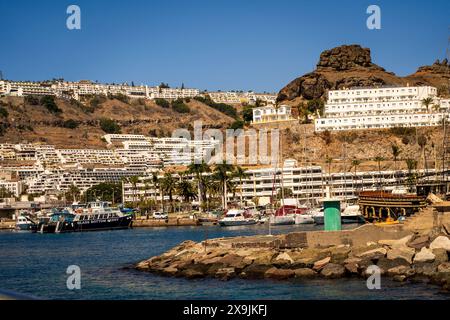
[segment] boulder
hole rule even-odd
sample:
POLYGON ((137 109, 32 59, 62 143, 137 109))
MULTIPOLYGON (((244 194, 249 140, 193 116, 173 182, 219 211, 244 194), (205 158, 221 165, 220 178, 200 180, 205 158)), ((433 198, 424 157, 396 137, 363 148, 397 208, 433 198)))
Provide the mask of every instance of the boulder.
POLYGON ((172 276, 178 275, 176 274, 180 271, 177 268, 170 266, 166 268, 161 271, 167 275, 172 276))
POLYGON ((137 269, 142 271, 149 270, 150 268, 148 261, 141 261, 143 262, 139 262, 135 267, 137 269))
POLYGON ((435 260, 435 256, 431 250, 425 247, 421 247, 423 248, 419 251, 421 252, 416 253, 414 257, 414 263, 421 262, 432 262, 435 260))
POLYGON ((297 268, 299 269, 295 269, 294 272, 296 278, 308 278, 316 276, 317 274, 318 273, 313 270, 308 268, 297 268))
POLYGON ((377 261, 377 266, 381 269, 381 273, 383 274, 389 270, 389 269, 401 266, 409 266, 410 264, 406 261, 405 260, 400 258, 394 259, 389 259, 385 257, 377 261))
POLYGON ((415 263, 413 266, 415 273, 420 276, 430 277, 437 272, 437 268, 439 264, 435 262, 431 263, 415 263))
POLYGON ((396 275, 393 277, 393 281, 399 282, 403 282, 407 280, 407 276, 403 275, 396 275))
POLYGON ((274 264, 279 266, 292 264, 294 261, 291 257, 287 252, 282 252, 284 253, 280 253, 273 261, 273 265, 274 264))
POLYGON ((409 241, 413 238, 413 235, 409 235, 400 239, 394 240, 379 240, 378 242, 379 244, 391 247, 391 248, 402 247, 406 246, 409 241))
POLYGON ((333 263, 329 263, 325 265, 321 271, 321 275, 328 278, 339 278, 344 276, 346 272, 346 270, 342 265, 333 263))
POLYGON ((223 257, 219 260, 217 262, 227 267, 230 267, 238 269, 242 269, 246 267, 249 263, 245 261, 243 257, 232 253, 227 255, 223 257))
POLYGON ((238 275, 242 278, 247 279, 259 279, 264 278, 265 272, 272 267, 268 265, 254 264, 252 264, 248 266, 238 275))
POLYGON ((413 258, 415 254, 415 250, 412 248, 405 246, 407 245, 400 246, 402 245, 397 245, 387 252, 387 258, 391 260, 398 259, 398 258, 403 259, 406 261, 411 264, 413 258))
POLYGON ((318 271, 319 271, 324 267, 331 261, 331 257, 326 257, 326 258, 316 261, 313 266, 313 270, 318 271))
POLYGON ((215 274, 216 279, 217 278, 219 278, 222 280, 227 280, 234 277, 236 274, 235 269, 233 268, 219 268, 215 274))
POLYGON ((441 264, 440 264, 437 269, 438 272, 443 273, 450 273, 450 262, 446 262, 441 264))
POLYGON ((421 236, 414 236, 407 244, 407 246, 418 250, 421 249, 421 248, 429 245, 429 240, 430 240, 428 235, 423 235, 421 236))
POLYGON ((435 256, 435 261, 439 262, 440 263, 446 262, 450 259, 448 259, 448 254, 447 250, 443 249, 444 248, 441 248, 437 249, 432 249, 432 252, 435 256))
POLYGON ((430 245, 430 249, 445 249, 446 251, 450 251, 450 240, 448 237, 444 236, 438 236, 437 238, 432 241, 430 245))
POLYGON ((274 267, 272 267, 265 272, 264 277, 267 278, 281 280, 287 279, 293 277, 294 277, 295 273, 294 270, 286 269, 281 269, 274 267))
POLYGON ((408 277, 413 276, 415 273, 414 269, 409 266, 398 266, 387 270, 387 274, 390 276, 395 276, 400 275, 408 277))
POLYGON ((204 277, 205 275, 205 274, 199 271, 192 269, 186 269, 181 271, 181 275, 189 279, 200 278, 204 277))
POLYGON ((250 255, 243 258, 244 263, 248 265, 252 264, 265 265, 270 265, 273 258, 276 253, 275 253, 271 250, 259 250, 254 252, 250 255))
POLYGON ((375 249, 369 250, 358 254, 357 257, 361 258, 374 259, 378 259, 385 256, 387 254, 387 250, 384 248, 377 248, 375 249))
POLYGON ((341 247, 337 247, 332 250, 331 251, 331 258, 330 262, 332 263, 341 264, 348 258, 349 254, 352 251, 347 246, 343 246, 341 247))
POLYGON ((363 260, 359 258, 351 257, 353 258, 347 258, 347 259, 343 261, 344 268, 346 269, 348 273, 352 274, 356 274, 360 271, 358 271, 359 263, 363 260))

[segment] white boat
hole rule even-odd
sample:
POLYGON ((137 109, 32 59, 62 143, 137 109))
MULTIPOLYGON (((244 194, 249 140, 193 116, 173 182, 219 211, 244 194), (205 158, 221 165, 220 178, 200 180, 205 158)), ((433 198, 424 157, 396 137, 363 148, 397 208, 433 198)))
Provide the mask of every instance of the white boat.
POLYGON ((32 230, 36 228, 36 223, 26 216, 22 215, 19 215, 16 221, 16 229, 19 230, 32 230))
POLYGON ((309 213, 304 213, 306 214, 297 214, 295 217, 295 223, 296 225, 301 224, 314 224, 314 222, 313 215, 309 213))
POLYGON ((257 223, 256 219, 252 218, 246 218, 244 215, 245 210, 231 209, 226 214, 223 218, 218 221, 219 225, 222 226, 235 226, 252 225, 257 223))
POLYGON ((280 216, 272 215, 270 218, 270 224, 273 225, 291 225, 295 224, 295 215, 288 214, 290 215, 278 215, 280 216))

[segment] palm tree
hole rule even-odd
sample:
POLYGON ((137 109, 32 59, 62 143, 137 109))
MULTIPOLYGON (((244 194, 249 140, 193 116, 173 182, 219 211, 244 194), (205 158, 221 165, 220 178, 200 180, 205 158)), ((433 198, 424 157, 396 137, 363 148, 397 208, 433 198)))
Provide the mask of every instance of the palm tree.
POLYGON ((187 173, 195 175, 197 182, 199 208, 201 212, 203 209, 203 204, 206 199, 205 181, 204 174, 205 173, 210 172, 211 170, 208 164, 207 164, 203 159, 201 163, 192 163, 188 166, 187 173))
POLYGON ((378 165, 379 177, 379 182, 380 188, 382 184, 381 173, 381 162, 385 160, 382 156, 378 156, 374 158, 374 161, 376 161, 378 165))
POLYGON ((81 193, 81 191, 78 187, 73 184, 71 185, 70 185, 68 190, 66 194, 68 196, 72 197, 73 202, 76 202, 81 193))
POLYGON ((427 169, 426 159, 425 148, 427 143, 427 139, 426 136, 422 135, 421 134, 418 138, 418 145, 420 146, 423 159, 423 167, 426 173, 427 169))
POLYGON ((361 163, 361 161, 357 159, 353 159, 351 163, 351 169, 352 167, 354 168, 353 185, 353 190, 355 190, 354 183, 354 179, 356 179, 357 169, 357 168, 361 163))
POLYGON ((190 182, 186 180, 182 179, 178 182, 177 187, 177 193, 181 196, 182 196, 185 203, 191 203, 189 202, 197 197, 197 196, 194 188, 191 182, 190 182))
POLYGON ((242 208, 243 204, 243 185, 242 180, 248 177, 249 176, 247 172, 242 167, 238 166, 237 166, 233 175, 239 179, 240 187, 240 205, 242 208))
POLYGON ((410 186, 414 183, 415 177, 415 173, 413 173, 417 168, 417 160, 409 158, 405 160, 408 170, 408 183, 410 186))
POLYGON ((228 174, 232 172, 233 172, 234 167, 232 164, 228 164, 225 160, 221 164, 217 164, 214 169, 214 178, 218 180, 220 180, 219 181, 221 185, 222 199, 222 205, 223 209, 227 210, 227 193, 228 195, 227 187, 227 183, 230 179, 232 177, 228 174))
POLYGON ((428 113, 429 111, 429 106, 433 103, 433 99, 430 97, 426 98, 424 98, 421 102, 424 107, 425 105, 425 107, 428 113))
POLYGON ((160 178, 159 180, 158 175, 155 171, 154 173, 153 171, 151 179, 155 192, 155 203, 157 203, 157 197, 156 192, 158 189, 160 193, 161 203, 161 211, 164 211, 163 204, 162 187, 161 189, 160 182, 160 178))
POLYGON ((393 157, 394 163, 394 169, 396 172, 397 168, 397 164, 398 156, 400 155, 401 151, 400 147, 398 145, 394 144, 392 144, 391 147, 391 152, 393 157))
POLYGON ((129 178, 129 183, 131 183, 133 187, 133 206, 135 205, 136 199, 136 191, 137 185, 139 182, 139 177, 137 176, 133 176, 129 178))
POLYGON ((161 182, 161 187, 164 191, 166 193, 169 195, 169 201, 171 205, 171 209, 173 213, 174 210, 173 195, 176 190, 177 186, 177 182, 170 172, 166 172, 161 182))

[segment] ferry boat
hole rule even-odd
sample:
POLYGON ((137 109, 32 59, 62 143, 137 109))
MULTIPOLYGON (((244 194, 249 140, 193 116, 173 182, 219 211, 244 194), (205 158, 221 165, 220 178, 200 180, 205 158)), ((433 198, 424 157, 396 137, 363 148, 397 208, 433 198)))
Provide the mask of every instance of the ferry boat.
POLYGON ((23 214, 22 214, 17 217, 15 228, 16 226, 16 230, 29 231, 35 230, 37 226, 38 225, 27 216, 23 214))
POLYGON ((124 214, 119 209, 110 207, 108 202, 100 201, 88 203, 85 209, 80 208, 73 212, 66 209, 57 211, 51 215, 49 219, 41 221, 37 228, 37 232, 44 233, 53 233, 74 232, 123 229, 131 228, 132 224, 133 214, 124 214))
POLYGON ((222 226, 235 226, 252 225, 257 223, 257 219, 251 218, 245 216, 245 212, 244 210, 234 209, 230 209, 223 218, 218 221, 219 225, 222 226))

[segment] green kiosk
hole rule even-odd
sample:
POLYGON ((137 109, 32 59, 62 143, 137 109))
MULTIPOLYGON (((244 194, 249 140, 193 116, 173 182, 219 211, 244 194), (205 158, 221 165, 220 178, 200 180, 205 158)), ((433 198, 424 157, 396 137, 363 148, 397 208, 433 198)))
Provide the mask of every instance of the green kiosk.
POLYGON ((341 201, 337 199, 327 198, 323 200, 324 210, 324 230, 327 231, 336 231, 341 230, 341 221, 340 202, 341 201))

